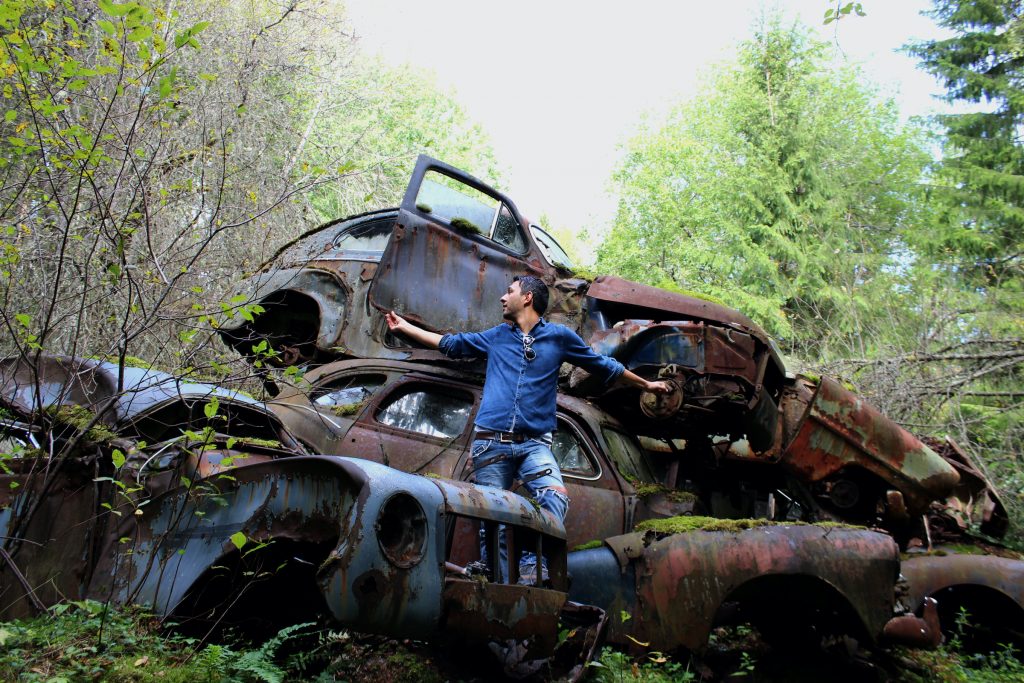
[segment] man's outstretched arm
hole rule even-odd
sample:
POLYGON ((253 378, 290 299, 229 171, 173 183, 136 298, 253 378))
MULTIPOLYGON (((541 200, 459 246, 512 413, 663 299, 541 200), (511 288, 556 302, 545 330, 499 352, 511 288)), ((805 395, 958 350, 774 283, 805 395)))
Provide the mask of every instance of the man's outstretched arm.
POLYGON ((389 311, 385 317, 390 331, 394 333, 399 333, 429 348, 436 349, 438 348, 442 335, 425 330, 411 323, 397 315, 394 311, 389 311))
POLYGON ((671 387, 666 381, 649 381, 626 369, 619 378, 620 383, 636 387, 648 392, 659 394, 665 394, 670 393, 671 387))

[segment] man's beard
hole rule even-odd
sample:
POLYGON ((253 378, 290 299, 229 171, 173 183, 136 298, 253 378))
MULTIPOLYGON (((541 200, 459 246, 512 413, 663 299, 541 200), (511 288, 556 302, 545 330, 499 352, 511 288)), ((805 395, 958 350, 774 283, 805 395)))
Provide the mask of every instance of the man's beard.
POLYGON ((506 309, 503 312, 503 319, 514 322, 515 320, 515 316, 510 310, 506 309))

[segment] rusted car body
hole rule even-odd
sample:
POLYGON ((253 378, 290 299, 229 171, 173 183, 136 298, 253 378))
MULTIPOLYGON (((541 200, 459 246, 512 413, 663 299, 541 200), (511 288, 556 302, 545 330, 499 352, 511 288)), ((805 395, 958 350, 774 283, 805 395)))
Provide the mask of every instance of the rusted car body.
POLYGON ((257 622, 294 623, 325 612, 345 626, 404 638, 511 639, 530 641, 532 654, 547 655, 555 648, 559 615, 566 603, 566 544, 562 524, 521 497, 505 490, 408 474, 366 460, 304 455, 274 415, 256 402, 207 385, 180 382, 154 370, 125 369, 103 362, 43 357, 33 364, 13 359, 0 362, 0 404, 6 412, 1 428, 5 453, 0 481, 0 589, 6 618, 28 615, 62 599, 90 598, 148 605, 159 615, 214 624, 257 622), (521 548, 546 559, 547 576, 519 583, 518 560, 509 559, 508 582, 480 582, 465 574, 464 564, 478 556, 480 528, 492 544, 503 534, 512 559, 521 548), (60 416, 69 405, 80 408, 75 425, 60 416), (87 422, 108 425, 108 430, 94 430, 87 422))
POLYGON ((931 603, 924 618, 916 618, 898 603, 893 589, 899 573, 899 550, 891 538, 875 532, 850 528, 769 524, 744 530, 693 530, 685 532, 642 531, 605 540, 601 547, 574 552, 569 558, 569 571, 573 577, 570 598, 599 606, 610 615, 607 640, 627 647, 640 643, 655 650, 669 651, 681 646, 697 652, 703 649, 713 626, 729 619, 725 612, 756 625, 765 634, 798 639, 801 629, 815 628, 819 639, 828 633, 849 635, 869 644, 886 637, 920 647, 936 647, 941 636, 931 603))
MULTIPOLYGON (((324 612, 348 627, 392 636, 470 641, 515 640, 529 642, 528 657, 546 657, 556 647, 572 576, 572 595, 593 605, 583 657, 593 651, 605 611, 631 614, 628 623, 609 621, 609 636, 616 644, 643 638, 667 648, 701 648, 730 604, 747 601, 752 619, 770 613, 780 585, 823 598, 803 617, 821 630, 843 616, 839 629, 873 641, 883 637, 920 646, 934 642, 935 620, 902 613, 896 602, 898 561, 893 540, 879 533, 837 528, 776 526, 746 531, 620 535, 639 518, 667 516, 694 502, 671 499, 660 486, 649 499, 637 491, 654 477, 641 451, 615 421, 583 400, 564 396, 560 405, 575 463, 600 475, 577 484, 599 490, 592 499, 578 492, 576 541, 607 536, 600 549, 567 553, 566 530, 546 513, 511 491, 397 471, 384 463, 427 472, 439 462, 455 471, 465 464, 465 432, 444 433, 451 410, 415 445, 399 434, 436 415, 407 404, 409 423, 381 424, 379 416, 424 387, 470 400, 460 430, 466 430, 480 389, 461 371, 390 362, 347 361, 309 374, 311 392, 303 401, 283 395, 274 410, 309 416, 293 435, 276 415, 254 399, 142 369, 124 370, 108 363, 57 358, 35 363, 0 361, 0 402, 4 409, 5 469, 0 478, 0 526, 5 537, 0 582, 6 617, 28 614, 60 599, 88 597, 149 604, 157 614, 211 624, 294 623, 324 612), (510 559, 505 583, 469 576, 463 568, 479 557, 480 529, 491 548, 503 534, 512 559, 525 549, 545 557, 548 573, 520 583, 518 562, 510 559), (324 444, 356 444, 374 444, 382 462, 325 455, 300 455, 324 444), (85 424, 62 422, 56 406, 77 405, 112 431, 94 435, 85 424), (610 488, 593 485, 607 475, 610 488)), ((489 576, 501 576, 494 551, 489 576)))
MULTIPOLYGON (((285 387, 268 405, 307 448, 313 452, 350 455, 380 462, 407 472, 428 473, 461 480, 470 478, 469 457, 473 434, 473 420, 480 401, 481 377, 461 370, 398 361, 376 360, 352 360, 334 362, 307 373, 299 385, 285 387)), ((572 501, 564 526, 570 546, 629 532, 639 520, 694 512, 695 498, 671 493, 662 487, 638 442, 614 418, 583 399, 562 395, 558 399, 558 428, 552 445, 572 501)))
POLYGON ((979 548, 968 546, 938 546, 931 552, 917 552, 905 557, 902 563, 902 570, 909 588, 907 598, 909 608, 920 611, 928 597, 937 600, 939 617, 945 631, 963 640, 968 638, 980 641, 969 644, 984 652, 1009 644, 1015 646, 1018 652, 1024 651, 1024 560, 1016 553, 1006 553, 1007 557, 983 554, 979 548))
MULTIPOLYGON (((611 277, 600 277, 592 282, 574 276, 564 251, 543 229, 523 218, 509 198, 464 172, 421 155, 400 208, 375 212, 321 226, 278 255, 271 264, 241 285, 241 293, 265 310, 250 321, 240 314, 219 327, 224 340, 244 355, 252 357, 254 344, 267 339, 281 364, 322 363, 345 357, 444 362, 439 352, 413 346, 389 333, 382 314, 391 308, 429 329, 444 331, 483 329, 497 323, 497 303, 514 276, 532 274, 547 282, 552 296, 548 318, 573 328, 599 351, 615 357, 640 375, 669 379, 677 389, 671 411, 662 403, 653 414, 634 410, 626 415, 635 431, 679 435, 705 432, 712 422, 719 433, 747 439, 758 448, 770 447, 776 426, 775 413, 784 375, 783 365, 769 337, 750 319, 719 304, 611 277)), ((618 406, 640 406, 636 390, 616 389, 603 397, 613 413, 618 406)), ((567 381, 567 387, 581 395, 605 393, 579 373, 567 381)))
MULTIPOLYGON (((447 362, 437 351, 419 348, 389 333, 382 312, 392 309, 432 330, 482 329, 497 323, 497 302, 515 275, 534 274, 548 283, 552 302, 548 317, 574 329, 598 351, 615 357, 640 376, 667 379, 675 389, 667 396, 640 394, 632 388, 599 386, 580 370, 564 375, 563 392, 588 397, 636 434, 682 445, 668 451, 666 482, 671 489, 707 462, 777 466, 780 472, 763 471, 754 500, 722 512, 739 517, 772 510, 775 518, 841 518, 859 522, 874 522, 878 511, 895 526, 917 518, 933 499, 946 497, 957 483, 957 472, 927 446, 834 381, 788 377, 772 341, 750 318, 717 303, 607 276, 590 281, 573 276, 563 249, 542 229, 524 219, 508 197, 467 174, 428 157, 419 158, 401 206, 330 223, 308 232, 242 285, 243 294, 266 309, 251 320, 238 316, 221 326, 222 337, 244 355, 252 356, 254 344, 267 339, 279 364, 321 365, 337 358, 413 361, 435 365, 447 362)), ((446 363, 473 372, 473 363, 446 363)))
MULTIPOLYGON (((835 380, 825 377, 814 380, 801 376, 787 380, 781 399, 775 441, 770 449, 756 450, 745 440, 734 441, 721 436, 712 439, 701 459, 701 445, 687 444, 682 450, 645 440, 661 461, 675 464, 680 476, 699 480, 709 478, 703 463, 713 462, 716 468, 731 473, 735 480, 750 483, 742 497, 748 500, 741 516, 750 516, 755 505, 775 513, 755 515, 778 519, 831 519, 859 523, 881 523, 894 532, 917 520, 935 503, 955 494, 966 467, 938 453, 835 380), (793 516, 794 505, 802 510, 793 516)), ((995 498, 993 514, 1006 513, 995 498)), ((967 493, 981 490, 973 483, 967 493)))

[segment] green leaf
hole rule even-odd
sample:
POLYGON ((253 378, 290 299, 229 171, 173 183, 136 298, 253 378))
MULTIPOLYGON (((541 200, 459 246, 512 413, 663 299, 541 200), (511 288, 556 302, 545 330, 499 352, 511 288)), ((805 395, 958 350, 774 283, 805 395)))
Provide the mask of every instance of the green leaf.
POLYGON ((204 413, 207 418, 211 419, 215 417, 218 411, 219 407, 219 401, 215 396, 211 396, 209 401, 204 407, 204 413))
POLYGON ((118 449, 114 449, 111 455, 111 459, 115 469, 119 469, 125 464, 126 460, 124 453, 118 449))
POLYGON ((241 532, 237 532, 230 537, 231 542, 237 549, 241 550, 247 543, 247 539, 244 533, 240 531, 241 532))
POLYGON ((138 42, 147 39, 153 35, 153 31, 151 27, 147 26, 139 26, 131 31, 126 37, 129 42, 138 42))
POLYGON ((29 327, 31 320, 30 315, 22 313, 15 315, 15 319, 22 327, 27 328, 29 327))
POLYGON ((116 28, 113 23, 108 20, 99 20, 98 25, 102 30, 112 36, 116 35, 116 28))
POLYGON ((14 110, 10 110, 5 113, 5 118, 4 116, 6 122, 13 122, 17 117, 17 112, 14 110))
POLYGON ((114 3, 109 0, 98 0, 98 4, 101 10, 107 15, 117 17, 122 17, 128 15, 133 9, 137 9, 138 5, 135 3, 130 3, 120 4, 114 3))

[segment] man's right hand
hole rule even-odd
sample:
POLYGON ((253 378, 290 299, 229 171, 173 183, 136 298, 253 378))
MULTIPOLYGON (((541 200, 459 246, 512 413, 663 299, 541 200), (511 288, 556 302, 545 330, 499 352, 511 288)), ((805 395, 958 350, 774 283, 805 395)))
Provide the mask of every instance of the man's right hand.
POLYGON ((384 315, 390 331, 395 332, 402 332, 402 327, 408 324, 406 320, 399 316, 394 311, 390 311, 384 315))
POLYGON ((385 313, 385 319, 389 329, 393 333, 399 333, 431 349, 437 349, 442 335, 424 330, 416 325, 409 322, 397 314, 393 310, 385 313))

